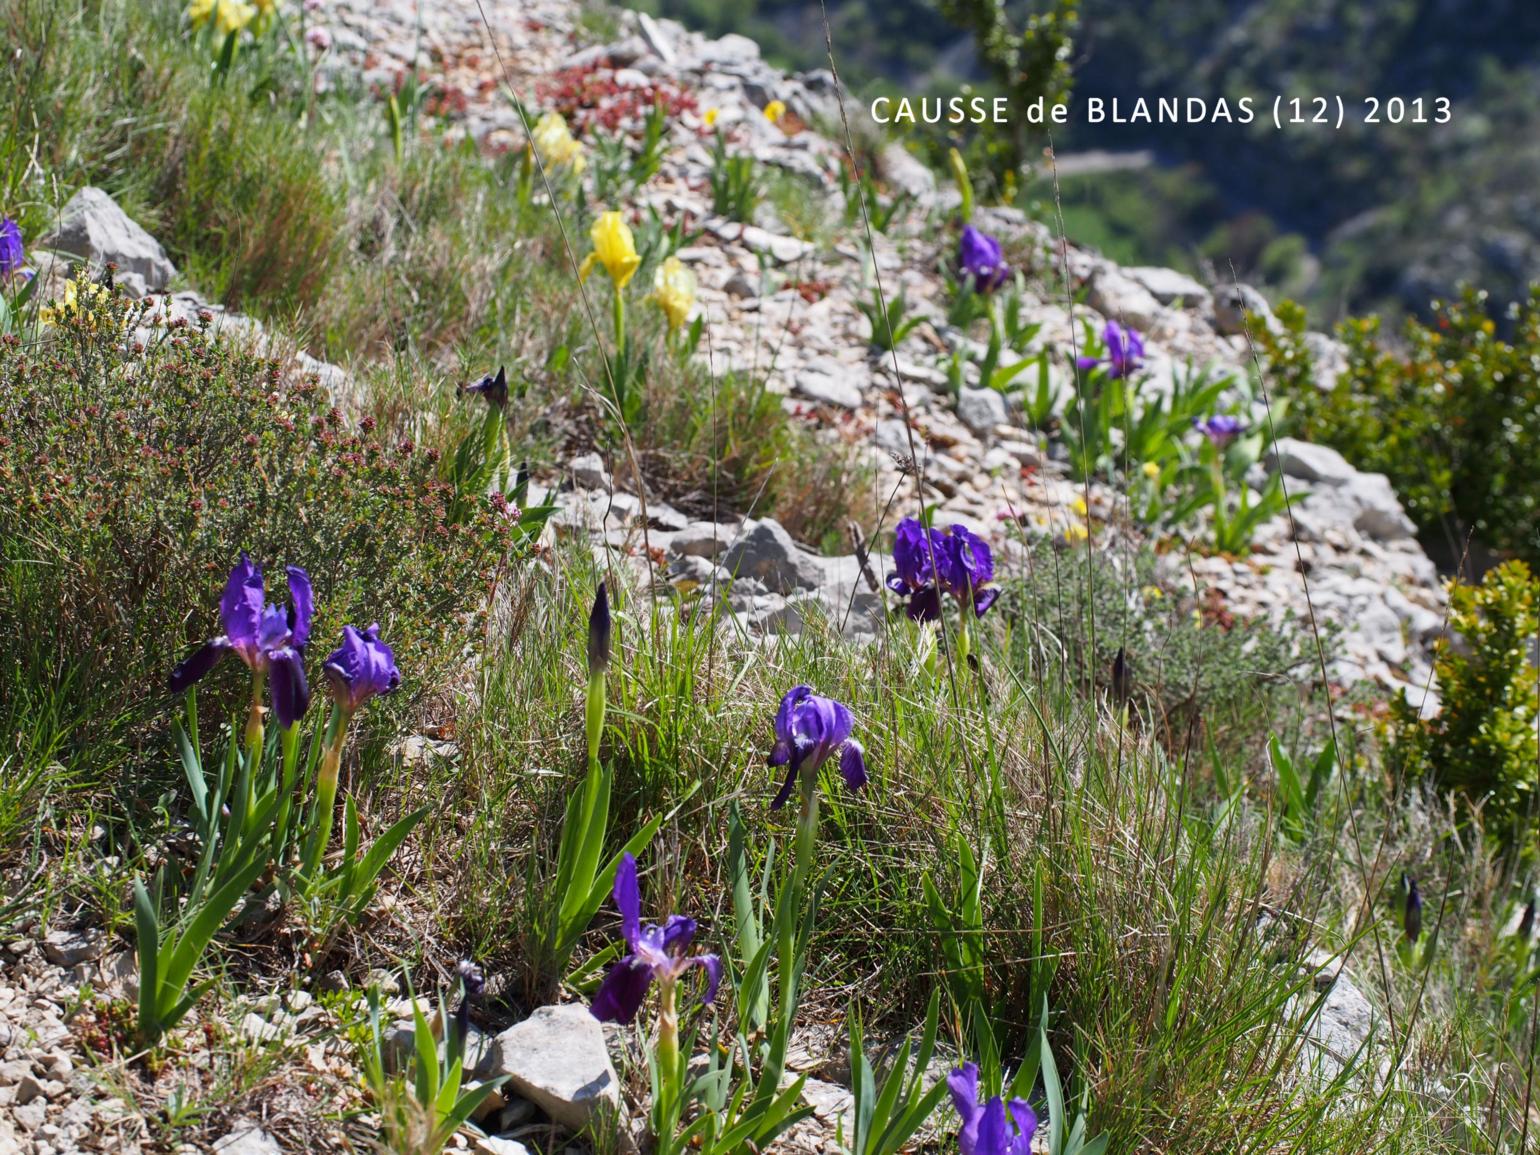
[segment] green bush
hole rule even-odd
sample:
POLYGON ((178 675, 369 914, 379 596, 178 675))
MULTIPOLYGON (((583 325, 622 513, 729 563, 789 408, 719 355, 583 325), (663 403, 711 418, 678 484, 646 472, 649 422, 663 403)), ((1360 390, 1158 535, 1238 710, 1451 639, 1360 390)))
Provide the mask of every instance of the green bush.
POLYGON ((1479 585, 1450 583, 1450 628, 1463 645, 1444 644, 1434 664, 1443 707, 1435 719, 1423 721, 1402 702, 1393 723, 1393 763, 1411 778, 1427 777, 1441 789, 1456 791, 1481 807, 1485 825, 1510 844, 1522 841, 1522 830, 1534 815, 1537 755, 1536 721, 1540 692, 1528 652, 1540 627, 1540 585, 1524 562, 1510 561, 1490 570, 1479 585))
MULTIPOLYGON (((1035 683, 1095 687, 1098 695, 1114 692, 1116 656, 1123 650, 1134 711, 1175 755, 1210 753, 1220 762, 1260 770, 1270 729, 1295 736, 1309 713, 1309 693, 1319 674, 1319 662, 1309 635, 1292 619, 1281 625, 1233 616, 1215 590, 1194 598, 1192 591, 1156 581, 1156 554, 1144 549, 1123 569, 1110 556, 1081 549, 1066 551, 1044 539, 1032 544, 1019 578, 1008 583, 1007 612, 1022 624, 1011 636, 1016 659, 1035 683)), ((1330 659, 1332 638, 1324 638, 1330 659)))
MULTIPOLYGON (((127 756, 147 717, 164 706, 165 676, 190 644, 218 633, 217 602, 226 574, 243 548, 273 573, 288 563, 308 569, 319 609, 312 646, 324 655, 345 625, 379 620, 408 680, 404 706, 441 687, 445 672, 458 666, 492 575, 515 539, 512 520, 480 502, 459 523, 449 516, 451 493, 435 453, 378 434, 369 420, 348 428, 325 390, 311 380, 287 381, 274 363, 188 327, 124 351, 119 336, 131 307, 113 301, 50 329, 37 349, 8 339, 0 345, 0 634, 11 640, 0 666, 0 727, 29 725, 40 686, 66 698, 59 713, 75 721, 66 746, 98 776, 127 756)), ((233 689, 242 678, 236 662, 221 668, 214 684, 233 689)))
POLYGON ((1540 289, 1537 285, 1526 302, 1512 309, 1500 332, 1483 293, 1467 289, 1457 301, 1437 304, 1431 322, 1407 321, 1401 347, 1382 336, 1378 317, 1347 321, 1338 330, 1347 347, 1347 368, 1328 392, 1318 389, 1304 335, 1304 314, 1297 308, 1282 309, 1283 332, 1261 336, 1262 348, 1279 392, 1290 400, 1294 432, 1337 448, 1357 467, 1387 474, 1428 547, 1454 565, 1464 552, 1467 535, 1473 535, 1476 558, 1487 551, 1540 564, 1540 540, 1535 531, 1540 492, 1533 482, 1534 461, 1540 456, 1540 379, 1534 368, 1540 357, 1540 289))

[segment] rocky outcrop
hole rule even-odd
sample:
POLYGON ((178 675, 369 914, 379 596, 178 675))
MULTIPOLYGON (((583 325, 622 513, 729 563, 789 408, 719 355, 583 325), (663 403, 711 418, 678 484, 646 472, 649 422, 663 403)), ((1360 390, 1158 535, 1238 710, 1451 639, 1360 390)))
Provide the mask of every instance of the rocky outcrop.
POLYGON ((159 242, 128 216, 106 192, 94 187, 85 187, 75 193, 63 208, 56 229, 39 242, 42 248, 74 257, 94 268, 115 267, 115 283, 129 296, 140 299, 151 292, 162 292, 168 288, 177 272, 159 242))

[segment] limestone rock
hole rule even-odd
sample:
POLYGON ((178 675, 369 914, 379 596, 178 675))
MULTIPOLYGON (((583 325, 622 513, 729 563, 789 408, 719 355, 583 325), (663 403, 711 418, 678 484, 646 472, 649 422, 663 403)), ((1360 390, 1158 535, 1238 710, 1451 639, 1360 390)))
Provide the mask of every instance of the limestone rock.
POLYGON ((111 196, 101 189, 89 186, 78 191, 63 208, 56 230, 41 242, 42 246, 77 257, 93 266, 116 265, 119 285, 132 297, 165 290, 177 272, 157 240, 124 213, 111 196))
POLYGON ((742 534, 727 551, 722 560, 723 568, 736 577, 758 579, 772 592, 784 594, 801 589, 814 589, 820 584, 821 572, 816 560, 799 547, 784 528, 774 519, 766 519, 746 523, 742 534))
POLYGON ((509 1075, 508 1090, 533 1102, 556 1122, 576 1132, 599 1120, 603 1113, 619 1114, 621 1104, 618 1078, 610 1060, 601 1025, 585 1005, 545 1006, 495 1037, 490 1066, 491 1076, 509 1075))

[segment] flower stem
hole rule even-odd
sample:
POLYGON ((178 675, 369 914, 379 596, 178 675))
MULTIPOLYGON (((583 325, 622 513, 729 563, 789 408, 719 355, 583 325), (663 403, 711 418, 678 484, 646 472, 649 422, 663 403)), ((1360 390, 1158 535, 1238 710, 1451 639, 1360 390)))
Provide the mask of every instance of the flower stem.
POLYGON ((957 645, 957 663, 959 667, 966 670, 970 651, 970 634, 968 618, 968 614, 971 607, 971 597, 959 600, 959 611, 957 645))
POLYGON ((338 710, 334 710, 331 721, 332 730, 331 739, 325 748, 317 776, 317 792, 315 822, 304 863, 304 873, 307 880, 313 880, 319 869, 329 840, 333 823, 342 749, 345 744, 348 718, 338 710))
POLYGON ((676 998, 677 992, 675 980, 666 979, 659 984, 659 1018, 658 1037, 655 1057, 660 1095, 658 1124, 669 1133, 656 1136, 662 1143, 672 1138, 672 1132, 677 1121, 680 1102, 680 1090, 679 1031, 676 998))
POLYGON ((262 702, 265 678, 261 672, 253 673, 253 691, 246 724, 244 737, 247 757, 248 774, 254 773, 260 762, 265 736, 265 729, 263 719, 264 712, 262 702))
POLYGON ((607 695, 605 673, 602 668, 590 672, 585 705, 585 717, 588 763, 590 768, 597 767, 599 759, 599 749, 605 721, 607 695))
POLYGON ((787 905, 780 921, 779 951, 782 1015, 794 1014, 797 997, 797 941, 809 879, 812 873, 816 851, 816 836, 818 820, 818 784, 816 771, 799 773, 801 793, 801 808, 795 841, 795 854, 792 872, 787 884, 789 888, 787 905))
POLYGON ((624 400, 628 386, 626 379, 627 373, 627 343, 625 325, 625 311, 623 291, 617 284, 614 289, 612 302, 614 334, 616 349, 615 363, 613 367, 614 379, 613 384, 616 403, 624 416, 625 407, 624 400))

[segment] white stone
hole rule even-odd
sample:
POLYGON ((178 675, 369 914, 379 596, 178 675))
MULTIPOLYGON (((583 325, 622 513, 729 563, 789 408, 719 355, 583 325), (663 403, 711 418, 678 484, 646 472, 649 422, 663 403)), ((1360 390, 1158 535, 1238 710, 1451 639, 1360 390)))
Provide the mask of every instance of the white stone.
POLYGON ((601 1025, 585 1005, 570 1004, 542 1007, 495 1038, 490 1068, 492 1075, 509 1075, 508 1089, 534 1102, 554 1121, 575 1132, 599 1121, 604 1113, 619 1115, 621 1104, 618 1079, 610 1059, 601 1025))
POLYGON ((64 206, 56 230, 40 242, 41 247, 75 256, 95 267, 113 264, 122 276, 124 288, 141 286, 144 291, 160 292, 168 286, 176 271, 160 244, 121 209, 109 194, 98 188, 88 186, 79 190, 64 206), (129 281, 130 277, 138 278, 137 283, 129 281))

